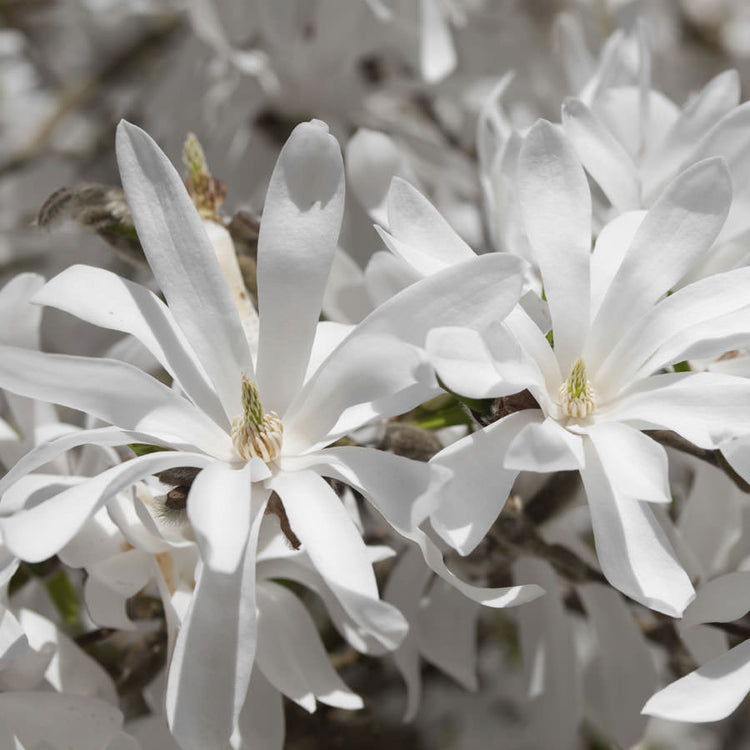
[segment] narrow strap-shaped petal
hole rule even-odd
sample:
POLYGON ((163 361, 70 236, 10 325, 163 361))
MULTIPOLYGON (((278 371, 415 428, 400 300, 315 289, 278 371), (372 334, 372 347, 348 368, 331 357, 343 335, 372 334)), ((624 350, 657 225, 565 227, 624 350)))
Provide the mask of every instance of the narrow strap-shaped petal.
POLYGON ((715 622, 730 622, 741 619, 750 609, 750 572, 742 570, 720 576, 709 581, 699 588, 695 599, 688 607, 685 612, 683 622, 684 626, 715 622))
POLYGON ((340 499, 318 474, 307 469, 293 472, 282 471, 267 483, 281 498, 292 529, 320 574, 352 618, 390 649, 396 647, 405 635, 408 626, 403 617, 394 607, 380 600, 375 576, 364 542, 340 499))
POLYGON ((240 378, 243 373, 251 374, 250 352, 238 313, 201 220, 177 172, 153 140, 140 128, 122 120, 117 130, 117 158, 125 194, 132 212, 137 232, 151 268, 173 314, 214 385, 229 420, 241 412, 240 378))
POLYGON ((664 192, 643 220, 603 299, 592 326, 584 357, 588 366, 596 370, 610 349, 612 341, 616 341, 663 296, 667 293, 708 250, 720 231, 728 212, 733 190, 724 160, 716 158, 702 161, 679 175, 664 192))
POLYGON ((5 544, 17 556, 30 562, 38 562, 54 555, 73 538, 85 521, 115 494, 148 475, 179 466, 193 466, 204 469, 212 460, 205 455, 170 451, 150 454, 132 459, 116 466, 87 481, 69 488, 41 504, 0 520, 0 530, 5 544))
POLYGON ((92 324, 129 334, 137 338, 177 382, 194 403, 225 429, 229 429, 229 423, 218 398, 182 331, 177 325, 169 308, 154 294, 147 289, 103 269, 81 265, 77 265, 67 269, 49 281, 34 298, 35 302, 68 312, 92 324))
MULTIPOLYGON (((269 494, 261 489, 251 497, 250 528, 242 554, 232 572, 223 572, 202 564, 190 606, 177 638, 169 674, 166 695, 167 715, 172 732, 183 750, 205 750, 209 748, 226 748, 237 724, 246 697, 255 659, 257 635, 255 569, 258 534, 269 494)), ((217 538, 211 538, 212 546, 221 544, 222 529, 217 525, 212 529, 217 538)), ((234 520, 231 514, 222 518, 223 529, 227 530, 234 520)))
POLYGON ((302 384, 322 303, 324 292, 340 229, 344 203, 344 173, 342 156, 337 142, 324 123, 316 120, 297 126, 281 151, 268 188, 258 241, 258 300, 260 323, 257 380, 265 407, 282 415, 302 384))
POLYGON ((589 269, 591 242, 591 198, 585 173, 571 145, 559 131, 547 121, 540 120, 531 128, 521 148, 518 167, 518 191, 527 234, 540 269, 552 320, 556 354, 562 370, 566 373, 581 354, 590 321, 590 296, 589 269))
POLYGON ((444 12, 437 0, 420 0, 420 67, 423 78, 429 83, 434 83, 442 79, 455 69, 457 62, 457 55, 447 20, 444 16, 444 12))
POLYGON ((612 407, 602 414, 602 418, 611 421, 626 421, 640 429, 659 428, 673 430, 699 447, 714 449, 739 436, 747 434, 750 423, 750 383, 747 379, 723 374, 707 373, 670 373, 651 376, 622 395, 612 407))
POLYGON ((251 475, 249 462, 235 469, 222 462, 214 462, 196 476, 189 493, 187 504, 188 517, 195 532, 201 551, 202 561, 213 571, 231 574, 241 562, 247 543, 251 520, 251 475))
POLYGON ((21 395, 74 408, 124 429, 153 434, 155 443, 173 439, 181 444, 188 443, 219 457, 231 450, 230 438, 213 420, 184 398, 135 367, 115 360, 43 353, 24 349, 0 346, 0 385, 21 395))
POLYGON ((588 499, 597 553, 603 572, 609 582, 619 590, 648 607, 673 616, 680 615, 694 595, 692 584, 678 561, 671 545, 648 504, 626 496, 613 484, 595 444, 596 432, 592 432, 591 438, 584 441, 586 465, 581 474, 588 499))
MULTIPOLYGON (((510 443, 502 459, 502 464, 505 469, 520 471, 550 472, 582 469, 585 463, 581 437, 567 430, 554 418, 548 417, 542 421, 529 421, 518 433, 510 443)), ((539 415, 539 412, 532 411, 532 414, 539 415)))
POLYGON ((357 709, 363 706, 362 699, 348 688, 333 668, 308 611, 291 591, 271 581, 264 581, 257 589, 258 613, 258 641, 257 664, 274 687, 304 708, 311 712, 315 710, 316 699, 325 704, 346 709, 357 709))

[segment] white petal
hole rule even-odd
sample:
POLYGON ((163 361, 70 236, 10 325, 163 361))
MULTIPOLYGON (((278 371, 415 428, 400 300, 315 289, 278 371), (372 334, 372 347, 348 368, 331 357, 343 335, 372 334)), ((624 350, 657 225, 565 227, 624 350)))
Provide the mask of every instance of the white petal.
POLYGON ((314 471, 305 470, 292 473, 284 472, 276 475, 267 484, 280 495, 292 529, 320 574, 339 599, 346 611, 364 628, 368 630, 388 648, 394 648, 404 636, 408 626, 399 612, 387 603, 380 601, 374 572, 363 541, 342 503, 327 483, 314 471))
POLYGON ((205 564, 215 572, 230 574, 234 572, 241 561, 246 547, 250 528, 251 492, 250 463, 245 464, 240 468, 233 468, 221 462, 214 462, 195 477, 187 501, 187 513, 201 549, 201 556, 205 564))
POLYGON ((588 434, 594 439, 599 457, 613 487, 620 493, 634 499, 669 504, 672 500, 669 482, 667 453, 664 447, 639 431, 625 424, 613 422, 596 425, 588 434))
POLYGON ((105 270, 88 266, 79 265, 70 267, 48 282, 34 298, 37 303, 65 311, 95 325, 130 334, 136 337, 180 385, 193 402, 220 425, 228 429, 229 423, 221 405, 205 374, 182 331, 177 325, 169 308, 154 294, 145 288, 105 270))
POLYGON ((509 445, 503 460, 503 468, 518 471, 550 472, 582 469, 585 463, 581 437, 570 432, 561 426, 557 420, 548 417, 541 422, 533 421, 523 427, 509 445))
POLYGON ((362 700, 346 686, 332 667, 314 624, 306 609, 293 593, 277 584, 267 581, 258 587, 258 644, 257 663, 264 675, 275 688, 310 712, 314 711, 316 699, 325 704, 347 709, 357 709, 363 706, 362 700))
POLYGON ((669 685, 651 697, 642 709, 643 713, 675 721, 696 722, 712 722, 726 717, 737 708, 750 689, 750 640, 747 640, 723 655, 669 685))
POLYGON ((175 645, 166 693, 166 710, 173 735, 184 750, 204 750, 209 747, 226 747, 234 729, 246 697, 256 651, 255 559, 260 524, 269 494, 257 491, 252 498, 251 525, 242 562, 230 573, 218 572, 202 565, 190 606, 175 645))
POLYGON ((586 467, 581 473, 589 504, 597 553, 603 572, 611 584, 630 597, 653 609, 674 616, 680 615, 695 594, 689 579, 677 560, 671 545, 648 504, 625 496, 614 487, 597 452, 594 442, 596 435, 595 431, 589 440, 584 440, 586 467))
POLYGON ((147 475, 180 466, 206 467, 212 461, 203 455, 169 451, 155 453, 135 458, 112 468, 85 482, 72 487, 41 504, 0 520, 0 526, 5 544, 19 557, 30 562, 39 562, 53 555, 71 540, 88 518, 112 496, 147 475))
POLYGON ((257 380, 264 406, 282 415, 302 384, 340 229, 344 200, 344 174, 342 156, 337 142, 324 123, 315 120, 297 126, 281 151, 268 188, 258 241, 258 300, 260 323, 257 380))
POLYGON ((387 197, 389 231, 408 255, 402 257, 424 275, 474 257, 475 253, 458 235, 432 204, 410 183, 398 177, 393 177, 387 197), (421 259, 429 262, 422 268, 421 259))
POLYGON ((622 598, 612 589, 599 584, 588 584, 577 587, 590 623, 595 631, 597 646, 589 682, 588 701, 593 706, 597 723, 601 725, 607 736, 620 747, 631 747, 641 738, 645 729, 646 719, 639 715, 639 709, 657 687, 658 677, 653 658, 631 612, 622 598))
POLYGON ((454 392, 473 398, 485 398, 506 395, 502 378, 495 367, 493 358, 479 333, 467 328, 444 327, 431 330, 427 336, 426 345, 431 361, 443 383, 454 392))
POLYGON ((230 419, 240 412, 240 378, 242 373, 251 373, 250 353, 247 341, 227 284, 198 214, 177 172, 154 142, 143 130, 122 120, 117 130, 117 157, 125 195, 132 211, 137 233, 154 274, 173 314, 209 376, 230 419))
POLYGON ((518 192, 527 233, 540 269, 552 319, 556 353, 562 370, 566 372, 581 353, 590 322, 589 297, 589 268, 591 241, 591 200, 586 176, 570 144, 550 123, 540 120, 531 129, 525 139, 519 157, 518 192))
POLYGON ((431 463, 450 469, 454 475, 439 491, 440 504, 431 515, 431 521, 436 532, 462 555, 469 554, 483 538, 502 510, 518 471, 503 468, 502 457, 506 454, 508 446, 526 425, 541 418, 539 410, 525 410, 506 417, 451 444, 433 457, 431 463))
POLYGON ((612 409, 606 412, 606 419, 614 421, 627 421, 639 429, 658 428, 673 430, 697 446, 704 448, 717 448, 727 441, 747 432, 750 416, 750 383, 746 379, 717 373, 669 373, 649 377, 623 395, 612 409))
MULTIPOLYGON (((612 390, 659 369, 672 361, 691 345, 701 341, 705 323, 712 335, 730 334, 734 329, 721 323, 726 316, 746 308, 748 303, 746 291, 750 280, 750 269, 742 268, 700 280, 680 289, 656 305, 613 346, 597 375, 612 390)), ((742 331, 741 318, 737 330, 742 331)))
POLYGON ((621 144, 598 118, 579 99, 567 98, 562 106, 562 123, 566 134, 573 144, 584 167, 602 189, 614 208, 620 213, 640 208, 640 182, 635 163, 621 144))
POLYGON ((0 347, 0 386, 25 396, 63 405, 82 411, 123 429, 151 433, 154 441, 175 440, 181 444, 191 443, 202 450, 222 456, 231 450, 231 439, 213 420, 178 394, 141 371, 125 363, 112 360, 42 353, 24 349, 0 347))
POLYGON ((584 355, 587 364, 595 370, 609 351, 612 341, 618 340, 632 323, 650 310, 708 250, 720 231, 728 212, 732 195, 731 183, 725 163, 720 159, 710 159, 699 163, 682 173, 670 184, 643 220, 605 295, 592 326, 584 355))

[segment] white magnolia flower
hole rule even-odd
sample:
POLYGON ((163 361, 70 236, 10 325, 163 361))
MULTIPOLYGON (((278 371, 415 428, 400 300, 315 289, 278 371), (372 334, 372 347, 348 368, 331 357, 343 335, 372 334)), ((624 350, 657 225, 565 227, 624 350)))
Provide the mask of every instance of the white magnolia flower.
POLYGON ((186 509, 204 562, 188 616, 177 640, 166 700, 173 733, 186 749, 226 744, 243 705, 255 655, 255 547, 270 493, 278 493, 294 534, 349 616, 386 648, 393 648, 404 635, 407 625, 395 608, 379 600, 375 576, 362 539, 337 496, 320 474, 337 478, 361 491, 400 533, 419 543, 430 564, 473 598, 498 607, 538 596, 538 587, 483 590, 459 582, 446 570, 439 551, 417 527, 430 510, 432 487, 443 478, 426 465, 383 452, 353 447, 325 447, 366 421, 406 411, 438 390, 420 349, 432 322, 455 320, 464 325, 486 316, 502 318, 517 300, 519 282, 516 259, 489 256, 433 278, 377 310, 355 329, 318 323, 321 300, 340 225, 344 197, 343 170, 338 145, 321 122, 299 125, 283 150, 269 187, 258 244, 260 331, 255 363, 236 309, 201 222, 175 170, 145 133, 123 122, 118 133, 118 154, 123 184, 141 242, 169 307, 148 291, 102 270, 76 266, 52 280, 36 298, 89 321, 135 335, 175 379, 173 391, 133 367, 117 361, 49 355, 3 347, 0 383, 16 392, 80 409, 112 425, 56 440, 27 456, 4 478, 1 489, 56 454, 85 442, 114 445, 141 442, 171 449, 134 458, 0 523, 7 545, 24 560, 43 560, 73 539, 84 521, 118 491, 148 475, 187 465, 201 470, 193 484, 186 509))
POLYGON ((726 351, 727 342, 747 336, 748 318, 745 269, 708 278, 665 297, 684 272, 707 252, 722 226, 732 198, 726 168, 720 159, 703 160, 672 182, 634 232, 623 219, 604 228, 592 255, 590 195, 585 175, 571 147, 550 124, 540 120, 529 132, 519 158, 519 195, 528 236, 539 263, 552 322, 553 346, 520 307, 482 338, 463 329, 433 331, 428 342, 441 378, 452 390, 470 397, 503 396, 527 388, 540 406, 512 414, 446 448, 432 460, 457 472, 455 479, 444 488, 445 500, 432 518, 436 530, 463 554, 473 549, 496 518, 519 471, 580 470, 587 493, 599 561, 609 581, 626 594, 655 609, 678 616, 693 596, 693 589, 649 503, 670 503, 666 450, 640 430, 671 429, 699 447, 714 448, 749 429, 748 382, 722 374, 662 372, 692 353, 726 351))

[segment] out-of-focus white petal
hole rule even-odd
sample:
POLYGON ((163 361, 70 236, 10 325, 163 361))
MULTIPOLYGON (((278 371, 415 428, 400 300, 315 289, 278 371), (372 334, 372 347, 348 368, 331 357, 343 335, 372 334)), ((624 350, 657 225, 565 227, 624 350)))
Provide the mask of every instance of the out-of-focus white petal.
POLYGON ((675 721, 684 721, 693 723, 717 721, 727 716, 737 708, 750 689, 750 640, 746 640, 723 655, 669 685, 652 696, 642 709, 643 713, 675 721))
POLYGON ((453 71, 457 63, 456 51, 447 21, 437 0, 420 0, 421 33, 420 38, 420 66, 423 78, 429 83, 435 83, 453 71))
POLYGON ((109 742, 119 734, 122 726, 122 713, 112 705, 100 700, 72 695, 60 695, 55 692, 7 692, 0 694, 0 724, 9 727, 27 750, 36 750, 40 748, 55 750, 66 750, 71 747, 77 750, 100 750, 108 748, 109 742))
POLYGON ((571 623, 566 614, 558 592, 558 580, 550 565, 543 560, 522 556, 513 563, 513 578, 518 581, 530 581, 544 588, 547 594, 514 613, 518 623, 520 644, 528 693, 530 720, 534 725, 541 747, 572 748, 576 737, 581 714, 581 689, 571 623))
POLYGON ((32 298, 45 283, 44 278, 38 274, 30 273, 21 273, 16 276, 6 283, 0 291, 0 320, 4 321, 0 337, 0 344, 35 349, 40 349, 40 328, 42 311, 37 307, 29 303, 32 298))
POLYGON ((596 634, 597 647, 593 663, 587 676, 587 699, 594 710, 595 718, 609 738, 621 747, 630 747, 640 739, 645 729, 646 719, 639 715, 639 709, 657 686, 658 678, 653 658, 631 612, 616 591, 599 584, 585 584, 577 588, 589 620, 596 634))
POLYGON ((240 413, 240 380, 243 373, 250 375, 252 368, 248 343, 228 287, 199 216, 178 173, 152 139, 140 128, 122 120, 117 129, 117 157, 124 190, 144 252, 173 315, 212 381, 229 420, 240 413))
POLYGON ((402 177, 413 183, 417 180, 411 168, 396 143, 386 134, 361 127, 349 141, 346 148, 346 172, 348 184, 372 219, 384 227, 388 228, 388 215, 386 205, 386 200, 392 179, 397 176, 402 177))
POLYGON ((713 579, 704 584, 699 588, 695 599, 685 611, 682 624, 685 626, 713 622, 730 622, 742 618, 750 609, 750 572, 744 571, 737 571, 713 579))
POLYGON ((338 143, 321 121, 315 120, 297 126, 283 147, 270 181, 258 238, 258 299, 260 326, 257 372, 257 382, 265 407, 282 415, 302 384, 322 303, 324 292, 340 229, 344 203, 344 167, 338 143))
POLYGON ((590 323, 590 294, 589 271, 591 239, 591 198, 585 173, 572 147, 558 130, 548 122, 540 120, 530 130, 521 148, 518 167, 518 191, 527 234, 540 269, 552 320, 556 354, 562 370, 567 372, 574 361, 580 356, 590 323))

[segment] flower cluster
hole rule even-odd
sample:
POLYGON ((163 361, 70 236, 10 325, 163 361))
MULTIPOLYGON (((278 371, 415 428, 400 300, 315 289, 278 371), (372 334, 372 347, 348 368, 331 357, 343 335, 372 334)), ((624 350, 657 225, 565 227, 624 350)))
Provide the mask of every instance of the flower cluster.
MULTIPOLYGON (((472 729, 491 727, 498 699, 520 707, 526 723, 514 746, 576 748, 587 736, 625 749, 660 730, 650 716, 696 724, 726 718, 750 691, 750 248, 750 103, 741 104, 739 74, 720 72, 680 107, 653 85, 651 39, 666 23, 646 15, 602 40, 598 57, 586 47, 586 15, 563 14, 555 24, 569 96, 533 87, 533 70, 460 87, 462 38, 489 12, 480 2, 314 2, 305 9, 257 0, 257 18, 248 19, 234 3, 185 2, 186 23, 214 64, 207 102, 255 128, 211 141, 186 134, 182 174, 147 131, 123 118, 114 136, 119 185, 86 184, 55 190, 41 208, 37 224, 49 228, 69 218, 119 251, 117 262, 52 264, 12 276, 0 290, 0 743, 17 750, 282 750, 287 735, 284 705, 361 710, 372 695, 362 674, 394 666, 406 686, 405 719, 417 721, 444 698, 436 681, 420 674, 425 659, 469 690, 484 689, 454 716, 480 716, 472 729), (231 155, 245 138, 265 137, 270 173, 249 160, 245 208, 231 155), (258 88, 247 104, 230 105, 246 84, 258 88), (353 30, 379 30, 366 46, 353 30)), ((665 741, 687 746, 674 728, 665 741)))

